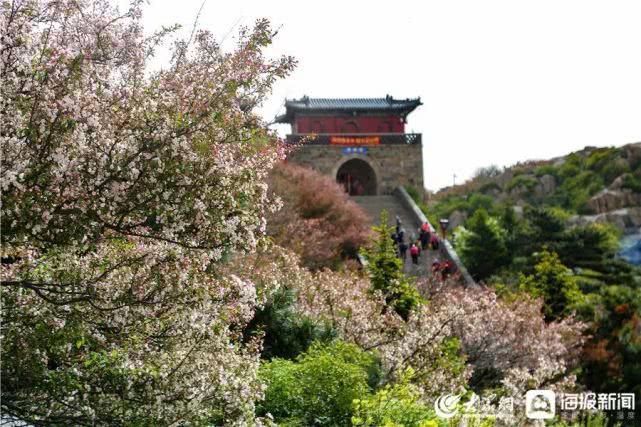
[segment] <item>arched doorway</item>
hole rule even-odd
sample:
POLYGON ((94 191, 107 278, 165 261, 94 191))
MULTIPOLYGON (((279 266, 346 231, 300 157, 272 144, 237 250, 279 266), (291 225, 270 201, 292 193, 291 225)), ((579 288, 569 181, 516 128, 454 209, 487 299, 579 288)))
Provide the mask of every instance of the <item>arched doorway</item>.
POLYGON ((374 170, 366 161, 359 159, 351 159, 341 165, 336 175, 337 182, 343 186, 346 192, 352 195, 377 195, 377 189, 376 174, 374 170))

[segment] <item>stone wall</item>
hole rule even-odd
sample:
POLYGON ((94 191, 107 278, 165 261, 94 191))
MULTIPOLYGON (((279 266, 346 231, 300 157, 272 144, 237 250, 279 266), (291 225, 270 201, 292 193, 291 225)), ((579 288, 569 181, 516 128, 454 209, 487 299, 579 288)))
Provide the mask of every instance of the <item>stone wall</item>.
POLYGON ((302 145, 289 155, 288 161, 313 168, 324 174, 335 178, 340 166, 348 160, 356 158, 366 161, 373 169, 377 178, 377 194, 390 194, 399 186, 411 185, 417 188, 423 188, 422 144, 416 144, 389 144, 365 147, 366 153, 347 153, 346 147, 334 145, 302 145))

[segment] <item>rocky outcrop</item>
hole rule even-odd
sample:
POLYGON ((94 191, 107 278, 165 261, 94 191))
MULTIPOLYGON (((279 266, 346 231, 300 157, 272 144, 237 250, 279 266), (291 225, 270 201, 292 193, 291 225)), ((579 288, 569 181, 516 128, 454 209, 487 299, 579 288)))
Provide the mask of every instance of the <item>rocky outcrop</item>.
MULTIPOLYGON (((588 212, 594 215, 572 217, 572 223, 583 224, 594 222, 611 223, 626 233, 635 233, 641 226, 641 142, 619 147, 588 147, 565 156, 543 161, 532 161, 521 163, 492 174, 480 174, 472 181, 444 192, 444 197, 455 195, 464 198, 471 197, 472 193, 479 193, 492 198, 495 205, 506 204, 511 205, 517 214, 522 216, 525 205, 538 206, 561 206, 581 212, 588 212), (584 190, 589 190, 593 196, 584 204, 584 190), (605 183, 597 194, 592 182, 605 183)), ((464 222, 472 209, 471 205, 467 210, 458 210, 451 213, 449 217, 450 228, 453 229, 464 222)), ((436 197, 438 203, 439 193, 436 197)))
POLYGON ((551 175, 543 175, 538 179, 538 183, 535 187, 535 193, 538 197, 542 197, 551 194, 555 191, 557 186, 555 177, 551 175))
POLYGON ((614 210, 595 215, 576 215, 571 217, 569 221, 571 225, 584 225, 592 223, 610 223, 625 233, 634 233, 641 229, 641 207, 631 207, 627 208, 614 210))
POLYGON ((453 230, 460 225, 462 225, 467 219, 468 215, 464 212, 456 210, 455 211, 451 213, 448 219, 449 223, 448 229, 453 230))
POLYGON ((636 143, 634 144, 630 144, 623 147, 624 156, 629 164, 632 165, 641 163, 641 143, 636 143))
POLYGON ((616 190, 608 187, 591 198, 588 202, 588 207, 597 214, 602 214, 628 207, 641 206, 641 194, 633 192, 629 190, 616 190))

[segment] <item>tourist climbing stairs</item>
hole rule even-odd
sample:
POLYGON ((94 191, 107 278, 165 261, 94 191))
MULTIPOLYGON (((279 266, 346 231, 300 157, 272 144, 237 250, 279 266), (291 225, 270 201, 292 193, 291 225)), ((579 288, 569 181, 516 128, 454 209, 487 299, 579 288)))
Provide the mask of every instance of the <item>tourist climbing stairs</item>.
MULTIPOLYGON (((394 227, 396 223, 396 215, 400 218, 402 226, 405 230, 405 238, 407 242, 418 239, 419 228, 426 219, 404 189, 398 188, 390 195, 364 196, 351 196, 351 199, 361 206, 371 219, 371 225, 379 224, 382 210, 388 211, 388 224, 394 227)), ((439 250, 428 249, 421 252, 418 265, 413 264, 408 251, 404 266, 406 273, 418 276, 426 276, 431 274, 431 266, 434 261, 440 261, 449 260, 453 262, 456 268, 461 274, 463 282, 469 285, 475 285, 473 281, 448 242, 445 242, 439 250)))

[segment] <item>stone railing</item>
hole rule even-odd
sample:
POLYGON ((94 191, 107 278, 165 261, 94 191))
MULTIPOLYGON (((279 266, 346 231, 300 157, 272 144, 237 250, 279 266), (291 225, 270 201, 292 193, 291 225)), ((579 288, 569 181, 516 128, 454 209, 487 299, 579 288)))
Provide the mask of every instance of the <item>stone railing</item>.
POLYGON ((421 134, 415 133, 368 133, 338 134, 335 133, 331 134, 290 134, 286 136, 286 143, 295 144, 301 143, 315 145, 394 145, 421 144, 421 134))
MULTIPOLYGON (((442 239, 439 250, 444 258, 449 259, 454 264, 456 272, 459 273, 466 286, 471 287, 477 287, 478 285, 471 276, 462 262, 451 244, 447 239, 442 239)), ((402 202, 405 207, 409 209, 421 224, 427 222, 432 230, 436 230, 415 202, 403 187, 397 187, 394 191, 394 195, 402 202)))

